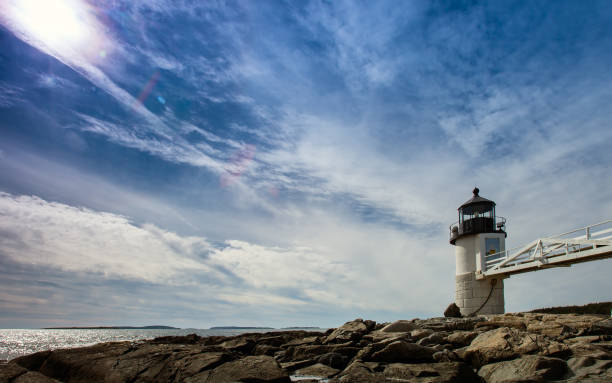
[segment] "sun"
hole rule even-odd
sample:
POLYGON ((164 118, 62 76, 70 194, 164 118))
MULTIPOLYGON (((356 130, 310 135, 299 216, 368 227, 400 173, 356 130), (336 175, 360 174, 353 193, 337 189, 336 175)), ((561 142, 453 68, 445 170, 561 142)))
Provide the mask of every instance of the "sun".
POLYGON ((10 13, 14 22, 20 25, 27 34, 32 38, 55 50, 60 50, 72 49, 77 50, 85 48, 95 37, 95 19, 88 4, 79 0, 19 0, 13 2, 10 13))

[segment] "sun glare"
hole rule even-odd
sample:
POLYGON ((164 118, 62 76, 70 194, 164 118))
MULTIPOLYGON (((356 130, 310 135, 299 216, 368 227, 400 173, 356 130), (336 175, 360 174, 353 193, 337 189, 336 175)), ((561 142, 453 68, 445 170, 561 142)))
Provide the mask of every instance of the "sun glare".
POLYGON ((78 0, 21 0, 14 3, 12 11, 12 17, 28 34, 51 48, 60 50, 68 48, 73 49, 85 48, 93 38, 95 32, 94 19, 90 12, 88 5, 82 1, 78 0))

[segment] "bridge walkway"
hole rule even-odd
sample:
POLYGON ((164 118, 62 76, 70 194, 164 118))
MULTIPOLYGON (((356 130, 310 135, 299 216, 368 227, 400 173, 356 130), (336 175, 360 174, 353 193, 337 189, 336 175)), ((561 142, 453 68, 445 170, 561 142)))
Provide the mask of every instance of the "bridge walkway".
POLYGON ((540 238, 524 246, 485 256, 484 262, 480 263, 485 266, 487 270, 477 270, 476 279, 484 279, 496 277, 507 277, 511 275, 555 267, 568 267, 573 264, 608 258, 612 258, 612 219, 577 229, 550 237, 540 238))

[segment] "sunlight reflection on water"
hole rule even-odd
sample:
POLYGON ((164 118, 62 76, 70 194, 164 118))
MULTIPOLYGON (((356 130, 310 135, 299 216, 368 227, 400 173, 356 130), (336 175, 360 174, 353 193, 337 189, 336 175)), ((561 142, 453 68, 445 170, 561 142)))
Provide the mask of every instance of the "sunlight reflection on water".
MULTIPOLYGON (((145 330, 123 329, 0 329, 0 360, 9 360, 16 357, 44 350, 87 346, 99 343, 115 341, 134 341, 164 336, 174 336, 191 334, 195 333, 201 336, 223 335, 224 336, 237 335, 247 331, 236 329, 216 329, 212 330, 180 329, 145 330)), ((276 331, 271 329, 261 330, 251 330, 247 332, 259 332, 276 331)))

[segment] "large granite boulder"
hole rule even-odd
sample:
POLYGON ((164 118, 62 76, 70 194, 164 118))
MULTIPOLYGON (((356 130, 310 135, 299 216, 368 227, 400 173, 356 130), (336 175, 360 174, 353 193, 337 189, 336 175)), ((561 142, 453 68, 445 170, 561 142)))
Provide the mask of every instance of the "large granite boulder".
POLYGON ((301 360, 314 359, 318 358, 325 354, 336 353, 344 356, 349 359, 356 355, 360 348, 353 346, 352 347, 350 342, 342 344, 332 344, 320 345, 316 344, 312 345, 302 345, 294 347, 288 347, 280 360, 282 362, 297 361, 301 360))
POLYGON ((380 350, 372 353, 367 360, 378 362, 395 363, 401 363, 433 361, 433 354, 437 351, 431 348, 399 340, 390 343, 380 350))
POLYGON ((295 371, 294 376, 301 378, 301 379, 309 377, 313 377, 322 379, 331 377, 338 374, 341 371, 338 369, 336 369, 324 364, 318 363, 295 371))
POLYGON ((377 323, 373 321, 365 321, 361 318, 348 322, 336 329, 324 339, 323 343, 341 343, 349 341, 358 341, 366 334, 374 329, 377 323))
POLYGON ((446 337, 446 341, 450 343, 456 347, 463 347, 469 345, 475 337, 476 338, 480 333, 473 331, 457 331, 450 334, 446 337))
MULTIPOLYGON (((582 357, 570 358, 567 362, 567 364, 573 373, 575 379, 597 378, 598 377, 604 378, 607 376, 612 378, 612 360, 601 360, 588 356, 582 357)), ((612 381, 610 378, 608 382, 612 381)))
POLYGON ((569 350, 567 346, 558 342, 550 340, 540 335, 526 333, 513 328, 503 327, 479 334, 465 350, 463 357, 473 365, 477 367, 494 362, 518 357, 525 354, 534 354, 538 353, 545 356, 565 356, 569 355, 569 350))
POLYGON ((8 363, 6 364, 0 364, 0 383, 47 383, 59 383, 58 381, 50 378, 38 372, 33 371, 29 371, 26 368, 22 367, 15 363, 8 363))
POLYGON ((380 364, 375 362, 354 361, 345 368, 341 373, 330 380, 329 383, 375 383, 384 382, 385 380, 380 364))
MULTIPOLYGON (((214 369, 210 370, 206 370, 184 380, 185 383, 197 383, 201 382, 212 383, 243 382, 274 383, 290 383, 291 381, 288 373, 280 367, 278 363, 272 358, 268 356, 248 356, 241 359, 225 363, 214 369)), ((153 381, 165 382, 168 380, 152 380, 153 381)))
POLYGON ((479 369, 478 373, 487 383, 518 382, 545 382, 562 379, 570 374, 569 368, 564 360, 556 358, 551 358, 535 355, 525 355, 520 358, 512 360, 493 363, 485 365, 479 369))
POLYGON ((416 328, 429 329, 437 332, 442 331, 448 332, 460 330, 470 331, 474 330, 477 324, 486 320, 486 318, 477 316, 476 317, 454 318, 431 318, 423 320, 417 319, 412 321, 416 327, 416 328))
POLYGON ((330 352, 319 356, 316 360, 318 363, 323 364, 335 369, 343 369, 347 364, 350 358, 346 355, 341 354, 337 352, 330 352))
POLYGON ((477 383, 482 381, 469 365, 459 362, 451 362, 449 363, 437 363, 433 364, 429 363, 409 364, 389 364, 384 368, 383 375, 387 381, 423 383, 440 383, 463 382, 468 382, 477 383))
MULTIPOLYGON (((99 344, 94 346, 70 349, 58 350, 51 352, 42 352, 14 359, 15 363, 30 370, 38 371, 48 377, 62 381, 81 382, 104 381, 106 376, 112 369, 118 358, 131 350, 133 346, 128 342, 119 342, 115 343, 107 343, 99 344)), ((155 356, 151 355, 146 358, 155 358, 155 356)))
POLYGON ((612 317, 607 319, 596 322, 594 322, 588 330, 589 334, 604 335, 612 335, 612 317))
POLYGON ((342 383, 380 382, 395 381, 399 382, 430 383, 473 382, 475 383, 482 382, 482 379, 474 372, 472 368, 464 363, 459 362, 443 363, 425 363, 411 364, 401 363, 383 364, 372 362, 362 362, 356 361, 350 365, 329 383, 344 382, 342 383))
POLYGON ((426 337, 422 338, 416 342, 419 345, 424 346, 428 346, 441 345, 445 343, 446 343, 446 339, 447 335, 445 332, 435 332, 426 337))
POLYGON ((417 328, 413 321, 403 320, 398 320, 396 321, 391 323, 382 328, 380 331, 384 333, 403 332, 409 332, 417 328))

